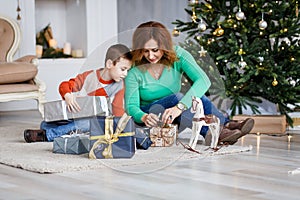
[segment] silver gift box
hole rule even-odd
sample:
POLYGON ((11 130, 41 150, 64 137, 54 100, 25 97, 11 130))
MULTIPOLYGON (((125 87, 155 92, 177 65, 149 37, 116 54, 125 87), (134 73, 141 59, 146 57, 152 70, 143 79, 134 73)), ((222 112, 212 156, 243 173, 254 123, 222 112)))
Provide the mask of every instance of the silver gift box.
POLYGON ((69 112, 67 108, 66 104, 64 100, 60 100, 48 102, 44 103, 44 121, 49 122, 59 121, 66 120, 82 118, 90 117, 95 116, 108 116, 111 112, 111 104, 109 100, 109 98, 102 96, 87 96, 83 97, 77 97, 76 101, 77 101, 81 109, 80 111, 75 113, 73 112, 69 112))

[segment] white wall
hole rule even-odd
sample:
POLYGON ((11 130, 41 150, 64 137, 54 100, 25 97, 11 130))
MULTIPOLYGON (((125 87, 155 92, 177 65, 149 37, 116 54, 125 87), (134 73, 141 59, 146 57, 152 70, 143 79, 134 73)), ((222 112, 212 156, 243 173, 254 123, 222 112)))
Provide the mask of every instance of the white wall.
MULTIPOLYGON (((34 0, 28 0, 24 1, 19 1, 20 3, 21 12, 20 13, 21 19, 19 22, 21 29, 23 37, 22 38, 19 51, 16 53, 15 58, 30 54, 35 54, 35 28, 34 7, 34 0)), ((0 13, 4 15, 12 18, 15 19, 17 18, 17 1, 7 0, 1 0, 0 3, 0 13)))
MULTIPOLYGON (((84 55, 86 56, 92 53, 94 49, 109 39, 107 38, 117 35, 117 0, 107 0, 103 1, 93 0, 53 0, 49 1, 45 0, 37 0, 37 9, 35 9, 35 0, 20 1, 21 15, 21 19, 20 24, 23 35, 23 39, 20 50, 15 56, 15 58, 29 54, 35 54, 35 40, 36 34, 50 22, 55 36, 58 42, 59 47, 62 48, 63 43, 68 40, 73 43, 75 48, 80 48, 84 49, 84 55), (78 11, 76 7, 78 1, 80 6, 78 11)), ((41 59, 39 70, 38 77, 46 82, 46 100, 55 100, 60 97, 58 93, 58 84, 62 81, 70 78, 82 71, 80 66, 85 60, 74 60, 70 62, 66 61, 54 61, 41 59)), ((38 104, 33 100, 19 101, 4 103, 0 103, 0 111, 32 109, 36 109, 38 104)), ((7 0, 0 0, 0 13, 16 19, 17 15, 17 1, 7 0)))
MULTIPOLYGON (((108 46, 118 41, 131 46, 131 34, 124 34, 124 32, 130 32, 140 23, 150 20, 156 20, 162 22, 171 30, 175 27, 170 23, 178 19, 186 20, 187 16, 184 10, 189 0, 89 0, 20 0, 21 18, 20 24, 23 34, 23 40, 20 51, 15 57, 19 57, 28 54, 35 54, 35 35, 50 22, 54 35, 57 40, 60 47, 67 41, 75 48, 83 48, 85 56, 89 58, 85 60, 77 60, 69 62, 58 60, 41 60, 41 64, 39 67, 39 78, 45 81, 47 86, 46 97, 47 100, 55 100, 59 98, 58 89, 58 84, 62 81, 72 77, 78 73, 83 71, 95 64, 97 66, 102 64, 103 55, 108 46), (124 38, 123 35, 129 36, 124 38)), ((13 110, 36 109, 36 102, 32 100, 18 102, 0 103, 0 110, 13 110)), ((0 0, 0 13, 5 14, 13 18, 17 18, 17 0, 0 0)))

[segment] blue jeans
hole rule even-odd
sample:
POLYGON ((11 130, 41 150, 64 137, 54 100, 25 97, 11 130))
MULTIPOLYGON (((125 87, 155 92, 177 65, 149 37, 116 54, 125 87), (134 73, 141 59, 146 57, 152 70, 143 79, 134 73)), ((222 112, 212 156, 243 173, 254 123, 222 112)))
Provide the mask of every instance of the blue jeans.
POLYGON ((40 127, 40 129, 42 129, 46 131, 46 136, 48 141, 52 141, 55 139, 53 138, 59 137, 63 135, 67 134, 73 131, 80 130, 83 132, 88 132, 90 128, 90 119, 86 118, 84 119, 69 120, 67 123, 63 124, 56 122, 48 122, 42 121, 40 127))
MULTIPOLYGON (((163 98, 145 106, 141 106, 141 110, 142 110, 147 113, 163 114, 164 110, 168 108, 173 107, 182 99, 183 95, 182 93, 176 93, 178 94, 173 94, 163 98)), ((203 104, 204 110, 205 115, 212 114, 216 115, 220 120, 220 124, 225 125, 228 121, 229 123, 229 118, 225 117, 215 106, 210 100, 211 99, 207 98, 204 94, 201 99, 203 104)), ((195 113, 191 113, 189 108, 187 110, 183 112, 180 116, 175 119, 174 118, 174 123, 179 125, 178 126, 179 132, 184 130, 186 128, 191 128, 192 126, 192 119, 195 113)), ((208 130, 208 126, 203 126, 200 132, 200 134, 204 137, 205 137, 208 130)))

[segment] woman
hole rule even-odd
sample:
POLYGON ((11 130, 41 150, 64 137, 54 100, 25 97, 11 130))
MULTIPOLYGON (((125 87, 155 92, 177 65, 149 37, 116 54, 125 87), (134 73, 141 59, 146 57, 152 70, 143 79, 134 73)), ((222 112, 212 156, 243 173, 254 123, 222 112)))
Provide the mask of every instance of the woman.
MULTIPOLYGON (((205 114, 213 114, 220 118, 221 123, 224 124, 230 120, 217 110, 208 98, 204 95, 210 87, 211 83, 208 77, 203 70, 199 67, 191 54, 179 46, 173 46, 172 39, 170 34, 164 25, 158 22, 153 21, 149 21, 138 26, 133 35, 132 42, 133 66, 125 80, 125 108, 128 114, 132 116, 137 124, 143 124, 149 127, 156 126, 159 119, 164 123, 172 123, 173 121, 179 125, 179 131, 183 130, 187 127, 192 127, 192 120, 193 114, 189 111, 192 101, 192 96, 199 96, 203 102, 205 114), (184 95, 180 93, 181 87, 181 79, 183 72, 187 75, 193 83, 190 89, 184 95)), ((228 142, 232 144, 236 142, 238 138, 248 133, 249 124, 245 134, 245 129, 244 125, 249 123, 243 122, 243 133, 234 126, 230 126, 232 130, 227 128, 223 128, 220 138, 220 142, 228 142)), ((200 134, 206 137, 207 127, 202 127, 200 134)))

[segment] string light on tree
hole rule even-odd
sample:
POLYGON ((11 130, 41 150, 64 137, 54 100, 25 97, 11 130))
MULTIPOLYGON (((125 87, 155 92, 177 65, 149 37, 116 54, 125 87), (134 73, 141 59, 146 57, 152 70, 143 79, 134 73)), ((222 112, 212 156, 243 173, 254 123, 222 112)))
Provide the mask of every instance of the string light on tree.
POLYGON ((285 33, 289 31, 288 30, 287 28, 284 28, 280 30, 281 33, 285 33))
POLYGON ((189 4, 192 5, 194 5, 199 4, 199 0, 189 0, 189 4))
POLYGON ((290 62, 292 62, 296 61, 295 60, 294 56, 293 58, 292 56, 290 60, 292 61, 290 62))

